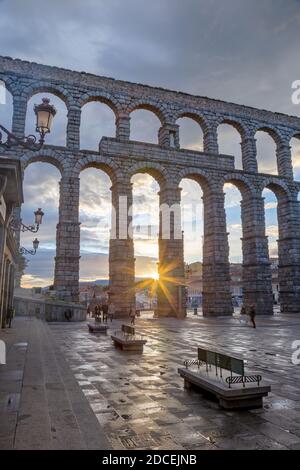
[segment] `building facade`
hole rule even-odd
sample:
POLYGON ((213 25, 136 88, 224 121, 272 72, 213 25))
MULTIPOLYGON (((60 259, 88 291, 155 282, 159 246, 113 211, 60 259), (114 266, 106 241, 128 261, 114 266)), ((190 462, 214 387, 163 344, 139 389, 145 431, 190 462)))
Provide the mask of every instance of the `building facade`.
MULTIPOLYGON (((186 285, 187 289, 188 305, 190 308, 197 307, 202 305, 203 282, 203 266, 201 262, 194 262, 186 266, 186 285)), ((240 263, 230 263, 230 284, 233 306, 241 306, 243 299, 243 265, 240 263)), ((279 295, 278 272, 278 258, 270 258, 271 265, 272 287, 273 298, 275 306, 280 302, 279 295)))
POLYGON ((5 158, 0 156, 0 324, 2 328, 6 326, 6 320, 8 309, 13 307, 13 298, 15 283, 15 275, 18 269, 20 259, 19 250, 19 244, 17 235, 10 227, 10 223, 12 219, 13 212, 15 207, 20 207, 23 201, 22 185, 21 162, 15 159, 5 158))
MULTIPOLYGON (((38 154, 20 149, 12 156, 22 163, 23 170, 34 161, 45 161, 56 166, 61 174, 59 212, 57 234, 54 285, 60 299, 75 302, 79 301, 79 269, 80 245, 79 200, 80 172, 88 167, 100 168, 108 174, 112 182, 112 202, 116 215, 115 236, 110 239, 109 265, 110 295, 120 316, 127 315, 134 300, 134 274, 135 266, 133 240, 128 236, 132 219, 130 212, 119 217, 124 199, 129 208, 132 203, 132 176, 137 173, 149 173, 158 181, 160 204, 170 207, 180 203, 180 183, 183 178, 189 178, 198 182, 203 192, 204 214, 203 265, 203 311, 206 316, 231 315, 233 311, 231 296, 228 239, 224 202, 223 184, 230 182, 241 192, 243 269, 243 295, 245 304, 256 304, 257 314, 273 314, 272 280, 265 225, 263 190, 268 187, 276 194, 278 203, 279 247, 278 281, 282 313, 299 313, 300 297, 300 206, 297 199, 300 185, 293 177, 290 141, 293 137, 300 138, 300 122, 299 118, 226 102, 148 86, 2 57, 0 61, 0 77, 13 97, 13 111, 12 130, 20 137, 24 136, 27 102, 35 93, 48 92, 56 95, 64 101, 68 110, 66 147, 46 146, 38 154), (102 101, 114 111, 116 119, 116 134, 114 138, 103 137, 96 152, 81 149, 80 140, 81 108, 90 101, 102 101), (141 108, 153 111, 161 121, 157 144, 130 141, 130 116, 133 111, 141 108), (259 130, 266 132, 275 140, 278 175, 258 173, 255 133, 259 130), (235 169, 234 156, 220 154, 218 144, 218 126, 224 122, 233 125, 241 135, 243 170, 235 169), (182 117, 191 117, 201 126, 204 136, 203 152, 180 149, 178 118, 182 117)), ((159 264, 158 315, 184 317, 186 310, 183 240, 175 236, 176 226, 171 212, 169 237, 165 237, 161 219, 159 234, 159 264)))

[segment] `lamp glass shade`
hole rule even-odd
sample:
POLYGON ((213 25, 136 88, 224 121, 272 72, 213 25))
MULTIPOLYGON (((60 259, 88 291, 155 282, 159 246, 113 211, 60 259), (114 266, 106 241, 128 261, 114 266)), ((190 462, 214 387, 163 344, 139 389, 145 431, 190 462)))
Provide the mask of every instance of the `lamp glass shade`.
POLYGON ((35 240, 33 242, 33 249, 36 251, 38 249, 39 243, 39 241, 36 237, 35 240))
POLYGON ((38 210, 34 212, 35 218, 35 223, 36 225, 40 225, 42 224, 42 220, 44 215, 43 210, 42 212, 41 208, 38 208, 38 210))
POLYGON ((39 105, 35 105, 34 107, 34 111, 36 115, 36 131, 40 133, 41 134, 45 134, 50 132, 51 130, 53 119, 56 113, 56 110, 53 105, 50 104, 50 100, 47 98, 43 98, 41 104, 39 105))

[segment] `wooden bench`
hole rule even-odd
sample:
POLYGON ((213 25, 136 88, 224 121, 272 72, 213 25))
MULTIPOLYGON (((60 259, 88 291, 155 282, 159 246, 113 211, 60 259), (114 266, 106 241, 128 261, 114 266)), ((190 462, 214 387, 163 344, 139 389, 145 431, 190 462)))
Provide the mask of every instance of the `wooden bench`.
POLYGON ((240 359, 217 352, 207 350, 202 348, 198 348, 198 359, 184 361, 185 368, 179 368, 178 372, 184 380, 184 385, 185 389, 194 388, 201 390, 203 394, 214 397, 219 401, 219 405, 226 409, 249 409, 262 407, 263 403, 263 397, 268 395, 272 387, 261 384, 262 378, 260 374, 245 375, 244 361, 240 359))
POLYGON ((96 322, 94 324, 90 323, 88 323, 88 328, 90 333, 100 333, 107 334, 108 326, 100 323, 96 322))
POLYGON ((130 351, 143 352, 143 346, 147 342, 142 335, 136 334, 134 327, 128 325, 122 324, 121 330, 116 331, 111 337, 113 341, 115 346, 125 351, 130 351))

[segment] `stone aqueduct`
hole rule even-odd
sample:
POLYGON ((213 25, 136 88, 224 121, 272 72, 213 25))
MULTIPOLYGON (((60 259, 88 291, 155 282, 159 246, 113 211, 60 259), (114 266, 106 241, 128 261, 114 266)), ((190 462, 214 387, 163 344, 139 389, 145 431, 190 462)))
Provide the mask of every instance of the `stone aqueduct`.
MULTIPOLYGON (((5 151, 9 156, 20 159, 24 167, 35 161, 46 161, 56 166, 61 172, 59 212, 55 265, 55 287, 60 298, 69 301, 78 301, 79 291, 80 228, 79 217, 79 198, 80 172, 89 166, 103 169, 111 178, 112 201, 118 214, 119 196, 127 196, 129 203, 132 199, 131 177, 138 172, 150 173, 160 184, 160 203, 174 204, 180 202, 179 184, 182 178, 191 178, 200 183, 203 193, 204 215, 203 274, 203 309, 206 316, 232 314, 230 286, 228 235, 226 229, 223 186, 225 182, 232 182, 241 192, 243 271, 243 287, 245 303, 256 304, 258 314, 271 314, 273 310, 271 275, 262 192, 264 188, 271 188, 278 199, 279 251, 279 281, 282 312, 287 313, 300 313, 300 204, 297 200, 300 184, 293 179, 290 143, 292 137, 300 137, 300 119, 295 117, 216 100, 64 69, 0 57, 0 77, 13 97, 12 131, 19 136, 24 136, 27 103, 32 95, 42 92, 53 93, 63 100, 68 110, 66 147, 47 146, 38 154, 20 149, 5 151), (110 106, 116 117, 116 138, 102 137, 98 152, 80 150, 80 124, 82 106, 91 101, 100 101, 110 106), (130 113, 139 108, 150 110, 161 120, 157 145, 130 141, 130 113), (255 132, 262 129, 272 136, 276 143, 278 176, 258 173, 255 132), (217 128, 222 123, 229 123, 237 129, 241 136, 243 170, 234 169, 234 156, 220 154, 218 150, 217 128), (203 131, 204 141, 203 152, 183 150, 179 146, 179 130, 176 120, 181 117, 190 117, 199 123, 203 131)), ((159 312, 161 316, 185 316, 183 242, 174 238, 174 228, 171 223, 171 238, 166 240, 159 236, 159 271, 164 288, 158 291, 159 312)), ((117 238, 110 241, 109 263, 110 293, 120 315, 126 315, 134 297, 134 252, 132 239, 120 239, 117 226, 117 238)))

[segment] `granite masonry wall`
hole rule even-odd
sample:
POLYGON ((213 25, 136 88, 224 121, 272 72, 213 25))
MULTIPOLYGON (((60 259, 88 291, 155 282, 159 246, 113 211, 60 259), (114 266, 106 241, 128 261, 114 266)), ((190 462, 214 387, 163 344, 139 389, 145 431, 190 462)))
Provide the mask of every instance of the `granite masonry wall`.
MULTIPOLYGON (((267 187, 276 194, 278 201, 279 237, 279 279, 281 308, 284 313, 300 313, 300 205, 297 199, 300 183, 293 179, 290 140, 294 137, 300 137, 300 118, 198 96, 93 75, 4 57, 0 57, 0 77, 13 97, 13 114, 12 131, 20 137, 24 136, 27 101, 36 93, 47 92, 57 95, 66 103, 68 114, 66 147, 46 146, 38 154, 18 148, 6 151, 7 155, 21 160, 24 169, 33 161, 46 161, 56 166, 61 171, 59 218, 57 229, 57 249, 55 271, 55 288, 60 299, 70 302, 79 302, 79 261, 80 253, 79 192, 81 171, 88 167, 100 168, 110 176, 112 183, 112 201, 118 214, 121 195, 127 197, 129 203, 132 199, 131 177, 138 172, 150 173, 160 184, 160 202, 169 205, 180 202, 179 184, 182 178, 191 178, 199 183, 203 191, 204 211, 203 282, 203 304, 204 316, 232 315, 228 253, 228 238, 224 205, 223 184, 230 182, 240 189, 243 233, 243 287, 245 303, 256 305, 258 314, 271 314, 273 310, 271 276, 262 192, 267 187), (81 108, 90 101, 100 101, 110 106, 116 117, 116 138, 102 137, 97 153, 80 149, 81 108), (141 108, 154 112, 161 121, 157 145, 130 141, 130 116, 133 111, 141 108), (276 143, 278 176, 258 173, 255 134, 259 129, 269 133, 276 143), (243 170, 234 169, 234 156, 219 154, 217 132, 221 123, 233 124, 241 136, 243 170), (197 121, 203 130, 204 140, 203 152, 180 150, 178 118, 187 116, 197 121)), ((159 268, 161 284, 158 294, 158 315, 184 317, 186 313, 184 283, 183 241, 174 236, 174 222, 171 221, 170 238, 164 240, 160 226, 159 245, 159 268)), ((110 275, 110 295, 120 316, 127 315, 134 298, 134 253, 132 239, 126 239, 117 225, 116 236, 110 243, 109 265, 110 275)), ((132 217, 128 215, 121 223, 129 228, 132 217)))

